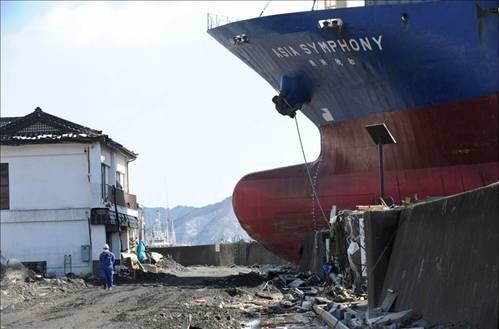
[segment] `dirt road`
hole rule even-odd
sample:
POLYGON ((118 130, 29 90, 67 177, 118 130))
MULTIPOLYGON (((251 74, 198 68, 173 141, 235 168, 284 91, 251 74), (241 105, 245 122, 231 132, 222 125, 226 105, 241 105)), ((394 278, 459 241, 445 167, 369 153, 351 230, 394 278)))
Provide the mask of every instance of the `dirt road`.
POLYGON ((173 273, 164 273, 143 277, 140 282, 130 280, 119 282, 111 292, 94 285, 80 287, 76 289, 56 289, 58 294, 52 293, 50 289, 39 289, 31 293, 30 298, 14 301, 9 299, 8 290, 2 289, 1 328, 169 328, 180 328, 191 317, 191 328, 241 328, 241 323, 250 320, 251 316, 241 308, 236 306, 242 302, 254 301, 256 289, 265 279, 248 268, 212 267, 194 267, 181 272, 173 273))

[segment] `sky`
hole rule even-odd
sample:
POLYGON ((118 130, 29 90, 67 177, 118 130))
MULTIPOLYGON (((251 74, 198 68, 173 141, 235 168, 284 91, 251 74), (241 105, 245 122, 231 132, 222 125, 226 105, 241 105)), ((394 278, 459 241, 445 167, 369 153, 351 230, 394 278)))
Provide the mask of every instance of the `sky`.
MULTIPOLYGON (((231 195, 238 180, 248 173, 302 163, 303 159, 294 121, 277 113, 270 99, 277 93, 267 82, 208 35, 206 29, 207 12, 243 19, 259 16, 267 1, 175 2, 83 2, 1 1, 0 75, 1 79, 0 107, 2 116, 21 116, 30 113, 38 106, 47 112, 71 121, 99 130, 140 155, 130 166, 130 190, 144 206, 172 206, 181 205, 200 206, 217 202, 231 195)), ((302 114, 298 118, 308 161, 316 159, 320 151, 320 136, 317 128, 302 114)), ((311 9, 312 1, 272 1, 263 15, 311 9)))

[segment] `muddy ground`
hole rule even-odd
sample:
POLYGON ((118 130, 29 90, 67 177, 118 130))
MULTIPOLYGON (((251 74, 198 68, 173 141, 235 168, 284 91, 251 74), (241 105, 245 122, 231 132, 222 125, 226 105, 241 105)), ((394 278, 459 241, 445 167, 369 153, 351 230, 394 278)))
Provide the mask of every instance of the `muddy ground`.
POLYGON ((1 328, 180 328, 190 322, 190 328, 241 328, 243 323, 247 323, 268 313, 269 298, 261 298, 255 295, 266 281, 265 277, 249 268, 241 267, 189 267, 180 271, 145 275, 134 281, 130 279, 117 280, 115 288, 111 291, 104 290, 97 284, 80 279, 68 280, 43 280, 39 282, 27 283, 2 280, 1 307, 1 328))

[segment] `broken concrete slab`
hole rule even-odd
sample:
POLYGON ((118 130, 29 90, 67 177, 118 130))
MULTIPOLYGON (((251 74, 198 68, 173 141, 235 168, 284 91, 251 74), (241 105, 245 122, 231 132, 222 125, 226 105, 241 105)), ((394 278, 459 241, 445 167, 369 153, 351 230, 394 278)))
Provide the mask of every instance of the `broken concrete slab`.
POLYGON ((350 329, 348 327, 335 317, 331 314, 320 307, 316 305, 312 307, 314 308, 313 309, 318 316, 327 323, 329 328, 348 329, 350 329))
POLYGON ((389 312, 391 309, 398 295, 398 292, 393 291, 392 289, 388 289, 386 293, 385 297, 380 307, 381 311, 384 312, 389 312))
POLYGON ((408 323, 414 315, 415 314, 413 310, 404 310, 406 311, 402 311, 393 313, 389 313, 387 314, 374 319, 369 319, 367 320, 369 324, 378 325, 378 326, 385 325, 389 325, 393 323, 397 323, 402 325, 408 323))

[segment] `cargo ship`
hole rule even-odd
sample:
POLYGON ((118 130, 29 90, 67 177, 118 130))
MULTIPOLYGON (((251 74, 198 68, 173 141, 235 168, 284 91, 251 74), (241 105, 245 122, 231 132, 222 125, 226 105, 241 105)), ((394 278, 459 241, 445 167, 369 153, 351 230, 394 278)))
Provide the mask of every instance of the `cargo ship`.
POLYGON ((248 174, 236 184, 233 194, 234 211, 245 230, 269 249, 293 261, 300 260, 305 233, 328 227, 330 208, 353 208, 357 205, 373 203, 379 195, 379 166, 378 149, 364 127, 384 122, 397 142, 384 147, 385 193, 398 205, 404 200, 451 195, 498 181, 498 31, 499 1, 403 1, 366 0, 365 6, 350 8, 333 8, 275 15, 209 26, 208 33, 232 53, 253 69, 275 89, 276 95, 269 103, 269 109, 293 118, 299 111, 318 127, 321 137, 321 151, 319 157, 310 163, 248 174), (307 169, 313 177, 312 184, 308 178, 307 169))

